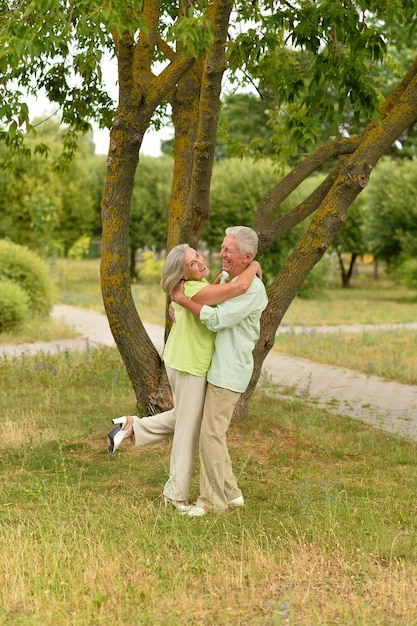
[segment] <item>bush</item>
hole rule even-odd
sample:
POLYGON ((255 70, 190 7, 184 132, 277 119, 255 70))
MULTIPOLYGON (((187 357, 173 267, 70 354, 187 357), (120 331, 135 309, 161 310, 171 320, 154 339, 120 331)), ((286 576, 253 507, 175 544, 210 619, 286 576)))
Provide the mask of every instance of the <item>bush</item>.
POLYGON ((323 292, 330 287, 331 267, 329 256, 324 256, 320 262, 313 268, 306 278, 298 292, 297 296, 307 300, 321 297, 323 292))
POLYGON ((19 285, 28 296, 30 309, 33 313, 44 316, 48 316, 52 308, 52 302, 51 283, 48 268, 44 261, 32 251, 22 246, 16 244, 6 239, 0 240, 0 280, 9 280, 19 285))
POLYGON ((0 332, 10 331, 19 326, 27 317, 29 313, 29 298, 23 289, 16 283, 10 280, 0 280, 0 332))
POLYGON ((390 273, 395 279, 413 289, 417 289, 417 259, 411 258, 403 261, 397 268, 390 273))
POLYGON ((141 259, 139 263, 138 279, 140 283, 145 284, 154 284, 159 283, 161 279, 164 262, 164 260, 156 260, 153 251, 145 251, 141 253, 141 259))

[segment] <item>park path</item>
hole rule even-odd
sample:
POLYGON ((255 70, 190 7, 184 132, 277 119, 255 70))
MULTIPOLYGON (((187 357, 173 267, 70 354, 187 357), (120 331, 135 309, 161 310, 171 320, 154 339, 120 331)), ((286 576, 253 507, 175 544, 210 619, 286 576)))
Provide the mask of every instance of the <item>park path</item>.
MULTIPOLYGON (((417 441, 417 386, 407 385, 333 366, 320 364, 304 359, 270 352, 265 360, 262 375, 275 385, 279 395, 298 397, 336 414, 359 420, 390 433, 417 441)), ((79 307, 64 305, 56 305, 53 310, 53 317, 73 327, 82 338, 77 339, 18 345, 0 345, 0 355, 18 356, 22 354, 32 354, 37 351, 53 352, 76 349, 83 349, 89 344, 115 346, 106 315, 79 307)), ((282 328, 279 332, 359 332, 377 327, 368 324, 367 326, 326 327, 307 328, 303 327, 282 328)), ((164 327, 158 325, 144 324, 158 352, 162 352, 164 327)), ((381 329, 405 327, 417 330, 417 324, 377 326, 381 329)))

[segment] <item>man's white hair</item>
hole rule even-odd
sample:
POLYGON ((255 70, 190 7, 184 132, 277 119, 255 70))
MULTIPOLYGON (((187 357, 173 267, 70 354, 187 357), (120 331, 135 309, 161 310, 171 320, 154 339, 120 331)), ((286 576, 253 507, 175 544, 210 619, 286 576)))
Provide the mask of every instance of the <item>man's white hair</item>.
POLYGON ((233 226, 226 229, 225 232, 226 236, 229 236, 239 240, 239 249, 242 255, 247 254, 252 254, 253 257, 255 257, 257 252, 258 246, 258 236, 256 232, 251 228, 246 226, 233 226))

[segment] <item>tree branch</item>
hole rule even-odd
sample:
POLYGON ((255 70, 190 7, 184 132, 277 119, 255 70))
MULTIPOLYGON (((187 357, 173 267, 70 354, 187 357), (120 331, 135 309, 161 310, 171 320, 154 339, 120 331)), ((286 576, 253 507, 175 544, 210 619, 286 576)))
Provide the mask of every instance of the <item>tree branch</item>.
POLYGON ((176 54, 170 64, 157 76, 152 80, 152 99, 158 104, 165 98, 167 98, 167 95, 189 71, 195 63, 196 61, 194 57, 188 57, 184 58, 180 54, 176 54))
POLYGON ((168 60, 172 61, 176 58, 176 53, 160 35, 158 33, 156 41, 156 45, 158 49, 168 60))
POLYGON ((210 211, 209 199, 210 185, 215 151, 222 77, 226 68, 226 61, 225 48, 229 25, 229 18, 234 4, 229 0, 214 0, 208 5, 207 16, 212 23, 214 38, 203 69, 199 107, 198 125, 195 145, 189 205, 190 209, 189 232, 189 238, 191 242, 197 242, 210 211))
MULTIPOLYGON (((417 58, 406 74, 403 79, 382 105, 380 110, 384 117, 380 125, 376 120, 372 121, 361 135, 346 139, 337 139, 330 143, 319 147, 313 154, 298 165, 286 176, 262 200, 253 221, 253 228, 259 233, 259 244, 258 255, 262 254, 275 240, 301 222, 318 208, 338 176, 344 165, 344 160, 337 164, 323 183, 305 200, 286 214, 274 220, 274 216, 278 207, 298 186, 302 182, 325 163, 333 158, 354 153, 362 143, 374 145, 375 132, 383 132, 384 138, 384 153, 402 133, 397 131, 399 127, 405 130, 415 124, 414 108, 413 104, 414 98, 413 92, 409 92, 415 83, 417 74, 417 58), (408 122, 403 119, 409 111, 408 122), (393 128, 388 132, 389 124, 393 128)), ((380 159, 379 155, 375 162, 380 159)))
POLYGON ((275 220, 274 216, 279 206, 304 180, 328 161, 338 156, 350 154, 356 149, 362 140, 361 137, 337 139, 324 146, 320 146, 311 156, 304 160, 289 172, 262 200, 253 221, 253 227, 258 233, 260 241, 258 253, 262 254, 276 238, 280 236, 302 221, 316 209, 320 202, 325 196, 332 183, 337 171, 328 177, 310 197, 287 214, 275 220))

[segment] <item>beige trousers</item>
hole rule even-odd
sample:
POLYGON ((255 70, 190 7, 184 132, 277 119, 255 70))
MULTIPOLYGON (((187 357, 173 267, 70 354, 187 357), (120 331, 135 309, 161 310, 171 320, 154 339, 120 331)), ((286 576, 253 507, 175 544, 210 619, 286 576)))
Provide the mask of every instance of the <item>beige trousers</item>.
POLYGON ((158 414, 141 418, 133 416, 134 443, 135 447, 158 442, 173 434, 169 478, 163 489, 164 496, 175 501, 187 501, 189 496, 189 489, 196 458, 206 387, 206 377, 200 377, 178 371, 166 366, 167 374, 173 395, 174 409, 158 414))
POLYGON ((242 495, 232 470, 232 465, 228 450, 226 436, 232 417, 234 408, 239 399, 241 394, 208 383, 200 433, 200 495, 196 504, 200 507, 207 507, 211 510, 219 512, 228 509, 228 501, 242 495))

